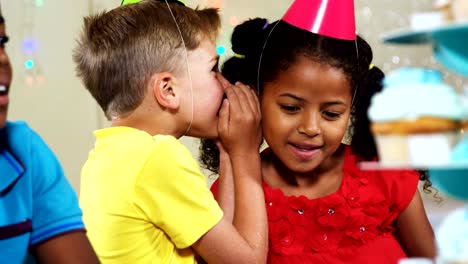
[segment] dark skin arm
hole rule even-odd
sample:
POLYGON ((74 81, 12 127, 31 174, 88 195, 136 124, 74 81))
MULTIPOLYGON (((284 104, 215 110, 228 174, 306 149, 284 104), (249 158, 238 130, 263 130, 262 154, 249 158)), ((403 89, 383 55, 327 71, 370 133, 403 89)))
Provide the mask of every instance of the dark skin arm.
POLYGON ((84 263, 95 264, 99 263, 99 261, 85 233, 86 232, 73 232, 58 236, 37 245, 33 250, 33 254, 36 256, 38 263, 57 264, 61 264, 65 263, 70 264, 79 264, 84 263))
POLYGON ((408 206, 398 218, 397 225, 398 234, 404 249, 409 257, 425 257, 434 258, 436 255, 436 249, 434 235, 433 231, 426 214, 421 197, 417 190, 408 206))

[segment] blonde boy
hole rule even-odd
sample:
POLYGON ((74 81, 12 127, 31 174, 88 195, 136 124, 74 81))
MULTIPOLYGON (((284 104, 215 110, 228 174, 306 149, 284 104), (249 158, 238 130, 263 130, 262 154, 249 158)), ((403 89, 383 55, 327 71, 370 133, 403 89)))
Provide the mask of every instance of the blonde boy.
MULTIPOLYGON (((253 93, 243 85, 230 86, 218 72, 215 41, 221 21, 215 9, 194 10, 179 4, 148 0, 123 6, 101 14, 85 18, 84 29, 74 53, 78 73, 88 90, 112 122, 112 127, 95 131, 96 142, 82 170, 80 204, 84 213, 84 221, 92 244, 103 263, 197 263, 197 254, 209 263, 261 263, 266 261, 267 236, 266 217, 261 186, 260 161, 257 148, 260 136, 258 103, 253 93), (206 186, 206 181, 189 152, 177 139, 183 135, 207 138, 220 138, 228 156, 226 164, 231 165, 235 184, 235 217, 224 215, 206 186), (229 101, 222 101, 225 92, 229 101)), ((224 193, 225 199, 234 199, 230 194, 224 193)))

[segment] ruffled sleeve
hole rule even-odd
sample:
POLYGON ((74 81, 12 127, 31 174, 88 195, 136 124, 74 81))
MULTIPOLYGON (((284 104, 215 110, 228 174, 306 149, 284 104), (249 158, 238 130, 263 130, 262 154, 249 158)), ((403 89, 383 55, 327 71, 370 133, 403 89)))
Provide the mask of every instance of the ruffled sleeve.
POLYGON ((388 195, 389 193, 391 199, 392 213, 397 216, 403 212, 408 206, 417 190, 420 176, 418 172, 411 170, 397 170, 393 171, 385 171, 383 179, 386 184, 387 190, 388 195))
POLYGON ((218 200, 218 196, 217 198, 218 192, 218 179, 216 179, 213 183, 211 187, 210 188, 211 191, 215 199, 218 200))
POLYGON ((408 169, 396 169, 369 171, 359 171, 356 164, 361 160, 348 153, 347 159, 345 159, 344 170, 350 172, 350 174, 359 175, 360 181, 365 183, 368 187, 360 190, 364 200, 371 201, 374 206, 384 200, 382 204, 389 208, 389 216, 385 222, 389 224, 393 222, 408 206, 418 188, 420 174, 416 171, 408 169))

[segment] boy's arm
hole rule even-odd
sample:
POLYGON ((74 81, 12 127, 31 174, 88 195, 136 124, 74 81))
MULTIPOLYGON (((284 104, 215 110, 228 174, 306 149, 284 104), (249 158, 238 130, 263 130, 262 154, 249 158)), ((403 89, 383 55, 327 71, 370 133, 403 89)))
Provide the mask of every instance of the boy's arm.
POLYGON ((58 236, 37 245, 33 251, 39 263, 57 264, 66 263, 72 264, 91 263, 99 263, 98 259, 93 249, 86 236, 85 232, 74 232, 58 236))
POLYGON ((228 154, 220 142, 217 143, 220 154, 219 161, 219 175, 217 185, 217 195, 216 199, 223 211, 225 218, 232 223, 234 218, 235 199, 234 194, 234 178, 232 169, 232 165, 228 154))
MULTIPOLYGON (((268 249, 266 208, 265 208, 263 191, 261 181, 261 166, 258 146, 261 139, 260 116, 259 103, 253 91, 247 86, 239 84, 226 88, 228 101, 224 103, 220 113, 219 129, 222 142, 230 158, 234 179, 235 205, 233 226, 226 216, 192 246, 208 263, 265 263, 268 249)), ((217 195, 222 196, 224 191, 221 187, 217 195)))

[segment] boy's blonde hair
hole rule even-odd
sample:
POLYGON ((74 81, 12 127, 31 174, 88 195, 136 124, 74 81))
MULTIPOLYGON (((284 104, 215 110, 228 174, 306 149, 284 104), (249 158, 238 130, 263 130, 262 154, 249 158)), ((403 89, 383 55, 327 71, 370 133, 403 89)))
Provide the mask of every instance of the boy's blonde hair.
POLYGON ((207 38, 215 43, 220 25, 220 18, 216 9, 195 10, 178 4, 170 4, 170 11, 166 3, 153 0, 144 0, 139 3, 122 6, 110 11, 86 17, 84 21, 84 28, 73 54, 73 58, 76 64, 77 74, 82 80, 87 89, 102 108, 108 119, 129 113, 141 104, 145 95, 147 86, 152 75, 159 72, 171 72, 177 75, 182 73, 186 61, 185 48, 190 51, 198 48, 202 40, 207 38), (185 43, 184 47, 181 36, 185 43))

